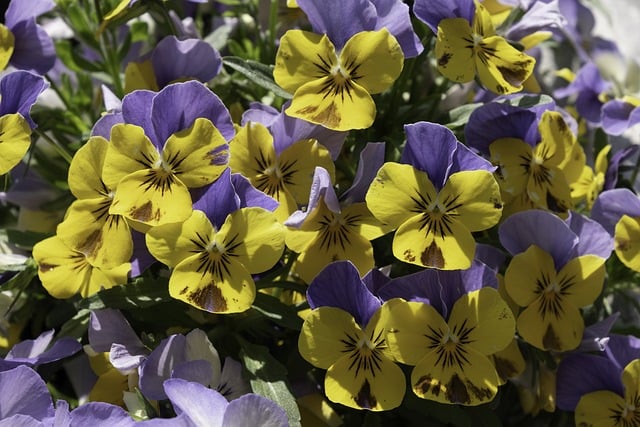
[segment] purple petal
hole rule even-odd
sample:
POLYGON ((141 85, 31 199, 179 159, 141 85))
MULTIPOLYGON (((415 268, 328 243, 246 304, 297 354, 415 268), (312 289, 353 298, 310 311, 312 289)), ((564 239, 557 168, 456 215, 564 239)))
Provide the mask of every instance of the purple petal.
POLYGON ((226 357, 224 363, 220 377, 220 380, 215 389, 219 392, 229 401, 233 400, 251 391, 249 384, 242 376, 242 370, 243 368, 241 363, 229 357, 226 357))
POLYGON ((104 105, 107 112, 122 112, 122 100, 115 95, 106 85, 102 84, 101 86, 101 90, 103 98, 104 105))
POLYGON ((240 126, 246 126, 250 122, 257 122, 262 124, 267 128, 271 127, 272 123, 277 119, 280 114, 278 110, 271 106, 257 102, 252 102, 249 109, 246 110, 242 115, 240 126))
POLYGON ((480 262, 474 260, 472 265, 468 270, 437 271, 439 281, 442 285, 441 290, 441 298, 443 302, 443 317, 446 319, 451 311, 455 302, 464 295, 484 287, 491 287, 496 289, 498 284, 496 274, 496 272, 480 262))
POLYGON ((584 216, 576 212, 570 212, 570 215, 565 222, 569 225, 570 229, 578 236, 578 243, 576 247, 576 256, 580 256, 589 254, 596 255, 603 258, 608 259, 614 249, 614 240, 609 234, 599 223, 584 216))
POLYGON ((19 69, 34 71, 39 74, 43 75, 53 68, 56 59, 56 55, 53 40, 48 35, 44 29, 36 23, 34 18, 20 22, 10 29, 15 37, 14 51, 9 63, 19 69))
POLYGON ((138 352, 133 354, 131 349, 124 345, 116 343, 113 343, 109 355, 110 362, 121 374, 126 375, 135 372, 144 360, 146 359, 148 351, 144 348, 140 349, 133 349, 138 352))
POLYGON ((149 399, 160 400, 168 398, 162 386, 166 379, 170 378, 174 367, 186 361, 185 349, 186 343, 186 339, 184 335, 176 334, 164 339, 158 346, 141 365, 139 385, 142 392, 149 399))
POLYGON ((582 352, 597 352, 604 351, 607 347, 610 337, 609 337, 611 329, 619 317, 619 313, 614 313, 614 314, 598 322, 586 327, 584 331, 581 343, 575 351, 582 352))
POLYGON ((64 400, 60 399, 56 401, 55 415, 53 421, 53 427, 66 427, 70 425, 71 419, 68 402, 64 400))
POLYGON ((454 154, 459 144, 454 134, 446 127, 438 124, 427 122, 418 122, 418 123, 406 125, 404 127, 407 137, 407 141, 401 159, 401 163, 409 164, 422 171, 427 173, 429 178, 438 191, 444 186, 448 177, 453 161, 454 154))
POLYGON ((316 167, 315 170, 310 192, 309 202, 305 210, 299 210, 295 212, 285 221, 284 225, 299 228, 304 222, 309 214, 315 209, 319 202, 322 196, 325 203, 330 210, 337 213, 340 212, 340 205, 331 182, 331 179, 327 171, 321 167, 316 167))
POLYGON ((28 121, 31 128, 33 129, 37 127, 30 116, 30 111, 40 94, 49 87, 49 83, 45 81, 43 77, 27 71, 18 70, 4 76, 0 82, 0 116, 13 113, 19 113, 28 121))
POLYGON ((435 269, 426 269, 415 273, 392 279, 385 285, 381 287, 378 294, 383 301, 386 301, 395 298, 402 298, 408 301, 417 301, 432 305, 444 318, 447 314, 447 309, 442 298, 442 285, 438 274, 435 269))
POLYGON ((53 0, 33 0, 27 1, 14 0, 9 2, 9 4, 5 14, 5 24, 8 28, 12 28, 16 23, 38 17, 38 16, 48 12, 55 8, 55 4, 53 0))
POLYGON ((503 247, 514 256, 525 251, 532 245, 536 245, 553 257, 556 269, 561 269, 569 259, 575 257, 575 248, 578 243, 578 237, 569 227, 566 223, 556 216, 548 212, 540 210, 530 210, 514 214, 505 220, 499 228, 499 238, 503 247))
POLYGON ((375 6, 378 17, 375 27, 377 30, 385 28, 396 38, 402 49, 405 58, 411 58, 419 55, 424 49, 419 37, 416 34, 413 29, 409 13, 409 7, 403 2, 399 0, 369 0, 375 6))
POLYGON ((631 190, 624 188, 605 191, 600 193, 593 206, 591 212, 591 218, 598 222, 613 236, 615 231, 615 227, 617 223, 623 215, 628 215, 632 217, 640 216, 640 200, 631 190))
POLYGON ((240 201, 240 208, 247 207, 261 207, 266 210, 273 211, 280 205, 276 200, 257 189, 251 184, 249 180, 240 174, 234 174, 231 175, 231 181, 235 189, 237 195, 240 201))
POLYGON ((110 139, 111 129, 116 124, 124 123, 124 118, 122 112, 115 113, 108 113, 99 118, 93 127, 91 131, 91 136, 101 136, 108 140, 110 139))
POLYGON ((216 95, 203 84, 197 81, 191 81, 183 83, 176 83, 165 87, 153 99, 151 119, 158 139, 163 146, 165 141, 173 134, 181 130, 189 128, 197 118, 203 117, 210 120, 228 142, 236 135, 229 112, 217 95, 216 95))
POLYGON ((349 261, 337 261, 327 265, 312 281, 307 290, 307 299, 312 309, 323 306, 339 308, 351 314, 359 325, 364 329, 372 316, 381 306, 380 301, 373 295, 362 281, 359 273, 355 266, 349 261))
POLYGON ((617 368, 612 362, 605 357, 578 353, 574 353, 564 358, 560 363, 557 372, 556 385, 556 402, 559 409, 567 411, 574 411, 581 397, 588 393, 601 390, 609 390, 623 396, 623 386, 620 378, 622 370, 617 368))
POLYGON ((42 421, 36 419, 28 415, 16 414, 7 418, 0 420, 0 427, 42 427, 43 425, 42 421))
POLYGON ((226 427, 240 427, 251 426, 272 427, 289 427, 288 416, 283 409, 274 402, 264 397, 254 394, 248 394, 230 402, 225 412, 222 424, 226 427))
POLYGON ((606 133, 616 136, 621 134, 635 123, 631 120, 632 114, 637 108, 632 104, 619 100, 613 100, 604 104, 602 108, 602 127, 606 133))
POLYGON ((349 38, 358 32, 372 30, 375 28, 377 16, 375 7, 367 0, 353 0, 349 1, 337 0, 298 0, 298 5, 306 14, 310 22, 315 33, 326 33, 339 52, 342 48, 349 38))
POLYGON ((193 360, 182 363, 175 366, 171 374, 171 378, 179 378, 191 382, 196 382, 201 384, 206 387, 208 387, 213 374, 212 369, 212 365, 208 360, 193 360))
POLYGON ((198 383, 185 381, 185 380, 175 378, 164 381, 164 389, 166 396, 170 399, 177 414, 184 414, 188 416, 196 426, 201 427, 209 426, 212 427, 222 427, 224 412, 229 404, 225 398, 218 392, 205 387, 198 383))
POLYGON ((485 170, 492 173, 498 168, 492 165, 489 161, 483 158, 462 144, 458 143, 458 147, 454 154, 453 161, 450 171, 452 173, 468 170, 485 170))
MULTIPOLYGON (((635 156, 640 150, 640 145, 632 145, 616 152, 611 158, 609 165, 606 172, 605 182, 603 188, 606 191, 615 188, 617 183, 619 167, 621 163, 630 158, 635 156)), ((636 157, 635 164, 638 160, 636 157)))
POLYGON ((480 107, 473 111, 465 128, 465 141, 469 146, 474 148, 484 155, 489 155, 489 146, 495 141, 499 139, 508 137, 521 139, 531 145, 535 145, 540 138, 537 128, 537 117, 535 112, 529 110, 503 103, 493 102, 480 107))
POLYGON ((7 360, 26 359, 34 360, 43 353, 50 344, 53 339, 55 331, 53 330, 46 331, 41 334, 34 340, 25 340, 15 345, 9 352, 6 357, 7 360))
POLYGON ((475 259, 481 262, 486 265, 490 268, 496 271, 500 270, 504 264, 506 260, 506 254, 501 250, 493 246, 487 244, 479 243, 476 246, 475 259))
POLYGON ((378 171, 384 162, 385 150, 385 142, 374 143, 369 142, 360 153, 358 167, 353 181, 353 185, 342 194, 341 198, 348 204, 364 202, 366 193, 371 183, 375 177, 378 171))
POLYGON ((152 54, 151 60, 158 85, 162 88, 173 81, 188 78, 193 78, 202 82, 207 82, 218 74, 222 66, 222 60, 218 51, 202 40, 194 39, 179 40, 174 36, 168 36, 159 41, 152 54))
POLYGON ((619 369, 621 371, 633 360, 640 358, 640 338, 630 335, 625 335, 611 334, 610 339, 605 350, 607 356, 619 369))
POLYGON ((471 25, 475 12, 475 5, 473 0, 416 0, 414 4, 414 13, 418 19, 427 24, 434 34, 437 34, 437 28, 440 21, 447 18, 465 18, 471 25))
POLYGON ((149 267, 156 262, 155 258, 151 255, 146 246, 145 239, 145 235, 135 230, 131 229, 134 247, 131 262, 131 266, 130 277, 138 277, 149 267))
POLYGON ((391 278, 378 269, 374 268, 365 274, 365 275, 362 279, 363 282, 372 294, 378 296, 379 294, 379 290, 385 285, 391 281, 391 278))
POLYGON ((122 105, 122 116, 125 123, 132 124, 142 127, 146 136, 149 138, 159 152, 162 150, 165 140, 159 140, 154 129, 151 116, 152 112, 152 102, 157 93, 147 90, 137 90, 128 94, 123 98, 122 105))
MULTIPOLYGON (((282 106, 282 111, 277 114, 268 126, 270 132, 273 136, 274 140, 274 147, 277 154, 279 154, 291 145, 299 141, 309 139, 315 139, 326 148, 328 149, 334 161, 339 155, 345 140, 347 132, 340 132, 331 130, 322 126, 313 124, 304 120, 291 117, 285 114, 284 111, 290 104, 290 100, 282 106)), ((260 122, 266 126, 266 123, 260 122)))
POLYGON ((125 427, 134 426, 135 422, 123 408, 111 404, 100 402, 89 402, 77 408, 71 412, 71 422, 70 427, 83 427, 87 426, 98 427, 125 427))
POLYGON ((53 404, 49 391, 45 383, 39 375, 32 369, 25 366, 19 366, 14 369, 2 372, 0 372, 0 420, 18 414, 27 415, 40 420, 54 415, 53 404))
POLYGON ((144 345, 121 312, 114 309, 107 308, 105 309, 92 311, 90 315, 90 321, 88 331, 89 342, 93 350, 100 353, 105 352, 109 352, 113 343, 120 344, 132 349, 144 349, 144 345))
POLYGON ((191 190, 193 202, 193 209, 203 211, 216 228, 220 228, 229 214, 240 208, 240 200, 232 183, 231 176, 231 172, 228 167, 217 180, 207 186, 191 190))
POLYGON ((558 1, 551 1, 547 2, 541 1, 535 1, 519 21, 510 27, 506 35, 509 40, 514 40, 518 41, 526 36, 539 31, 549 31, 553 29, 563 28, 567 23, 560 11, 558 1))

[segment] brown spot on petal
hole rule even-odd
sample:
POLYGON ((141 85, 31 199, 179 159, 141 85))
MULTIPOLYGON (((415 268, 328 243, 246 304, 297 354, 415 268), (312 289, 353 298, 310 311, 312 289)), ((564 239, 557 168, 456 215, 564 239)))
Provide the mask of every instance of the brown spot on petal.
POLYGON ((415 383, 413 387, 414 391, 419 391, 423 395, 430 393, 437 397, 442 390, 442 384, 437 380, 428 375, 424 375, 415 383))
POLYGON ((504 79, 506 81, 513 86, 517 87, 521 85, 523 81, 527 78, 527 71, 526 67, 529 63, 523 62, 513 63, 513 67, 502 67, 498 66, 497 68, 500 73, 504 79))
POLYGON ((363 408, 369 409, 374 408, 377 404, 377 399, 372 394, 370 385, 367 379, 365 379, 364 383, 357 395, 354 399, 357 405, 363 408))
POLYGON ((414 255, 412 250, 410 249, 406 249, 403 254, 403 258, 407 261, 411 263, 415 262, 416 257, 414 255))
POLYGON ((212 282, 206 287, 202 288, 190 293, 187 297, 188 300, 198 307, 204 310, 215 313, 220 312, 226 312, 228 308, 226 299, 224 298, 220 289, 212 282))
POLYGON ((543 347, 548 350, 556 350, 560 351, 561 344, 559 339, 557 335, 551 326, 552 325, 548 325, 542 340, 543 347))
POLYGON ((151 201, 147 201, 146 203, 140 206, 132 208, 129 213, 130 218, 142 222, 148 222, 153 216, 153 206, 151 201))
POLYGON ((617 239, 616 242, 616 249, 624 252, 625 251, 629 250, 631 247, 631 243, 629 240, 625 239, 617 239))
POLYGON ((506 359, 498 357, 494 355, 494 363, 498 374, 500 378, 504 381, 510 378, 515 376, 519 373, 517 369, 512 362, 506 359))
POLYGON ((487 401, 491 399, 494 395, 490 388, 478 387, 470 381, 466 379, 465 385, 466 383, 466 389, 468 390, 481 401, 487 401))
POLYGON ((464 382, 460 378, 457 374, 453 374, 452 378, 446 386, 446 391, 445 395, 448 401, 455 403, 467 404, 471 402, 469 394, 464 382))
POLYGON ((445 262, 441 250, 436 244, 434 240, 429 246, 421 255, 421 262, 424 266, 436 268, 444 268, 445 262))
POLYGON ((556 198, 549 192, 547 192, 547 205, 550 211, 557 212, 559 213, 567 211, 569 207, 564 203, 560 200, 556 198))
POLYGON ((305 115, 309 115, 312 121, 323 125, 331 129, 338 127, 341 121, 341 116, 338 112, 337 105, 333 102, 325 109, 317 112, 319 106, 307 106, 295 112, 298 114, 305 115))
POLYGON ((82 253, 86 256, 94 256, 99 250, 102 246, 103 243, 102 232, 101 228, 93 231, 81 245, 76 249, 82 253))
POLYGON ((40 272, 45 273, 46 273, 56 268, 58 265, 49 264, 45 263, 39 263, 38 266, 40 272))
POLYGON ((438 66, 445 68, 452 57, 453 56, 452 53, 446 52, 438 59, 438 66))

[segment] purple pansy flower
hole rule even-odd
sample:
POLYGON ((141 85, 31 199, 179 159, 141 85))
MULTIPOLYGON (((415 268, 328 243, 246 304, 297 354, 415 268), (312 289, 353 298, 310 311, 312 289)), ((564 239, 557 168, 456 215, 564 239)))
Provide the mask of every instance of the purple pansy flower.
POLYGON ((4 69, 8 63, 18 69, 33 71, 42 75, 48 72, 55 64, 56 56, 53 41, 46 32, 36 21, 37 17, 52 10, 56 5, 52 0, 11 0, 5 14, 4 25, 0 24, 2 32, 8 29, 13 39, 11 46, 13 51, 7 59, 0 57, 0 61, 4 60, 8 61, 0 64, 0 69, 4 69))
POLYGON ((567 86, 555 91, 555 96, 561 98, 576 94, 575 106, 579 114, 592 124, 599 124, 601 121, 602 108, 604 104, 601 100, 601 95, 608 92, 613 85, 609 82, 604 80, 597 66, 593 62, 588 62, 580 69, 572 82, 567 86))
POLYGON ((298 0, 298 5, 305 13, 311 23, 314 32, 327 35, 335 46, 337 50, 341 50, 349 38, 355 34, 364 31, 373 31, 385 28, 395 37, 403 51, 405 58, 410 58, 419 55, 424 49, 418 37, 413 30, 409 14, 409 7, 400 0, 352 0, 347 2, 340 0, 298 0))
POLYGON ((414 3, 414 13, 420 20, 427 24, 435 35, 438 31, 438 25, 443 19, 454 18, 462 18, 467 20, 471 25, 475 12, 475 5, 473 0, 423 0, 419 0, 414 3))
POLYGON ((632 217, 640 217, 640 198, 630 190, 625 188, 619 188, 602 192, 595 201, 591 211, 591 217, 598 222, 613 236, 615 232, 615 227, 619 220, 625 215, 632 217))
POLYGON ((18 113, 27 120, 31 129, 35 129, 37 125, 32 119, 30 115, 30 111, 40 94, 49 87, 49 83, 41 76, 25 71, 18 70, 5 75, 0 82, 0 117, 9 114, 18 113))
POLYGON ((50 330, 42 333, 39 337, 33 340, 24 340, 14 346, 5 357, 4 359, 0 359, 0 370, 8 370, 20 365, 36 366, 53 362, 63 359, 72 355, 81 350, 81 346, 75 339, 68 337, 64 337, 57 340, 51 345, 54 334, 54 330, 50 330))

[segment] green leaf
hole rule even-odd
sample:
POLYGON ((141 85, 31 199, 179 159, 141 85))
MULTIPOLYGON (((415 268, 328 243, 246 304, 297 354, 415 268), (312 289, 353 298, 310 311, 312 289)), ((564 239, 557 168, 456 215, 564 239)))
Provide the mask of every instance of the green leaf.
POLYGON ((292 95, 285 91, 276 84, 273 78, 273 66, 264 64, 251 60, 247 60, 237 57, 227 57, 229 56, 223 58, 223 64, 245 76, 251 81, 259 86, 271 91, 276 95, 286 99, 291 99, 292 95))
POLYGON ((8 241, 20 248, 25 249, 30 249, 37 243, 53 235, 52 233, 44 233, 29 231, 24 231, 12 229, 8 229, 7 232, 8 241))
POLYGON ((527 94, 523 94, 505 99, 504 103, 523 108, 530 108, 539 105, 549 104, 555 101, 549 96, 544 94, 536 95, 527 94))
MULTIPOLYGON (((15 289, 24 290, 31 282, 36 276, 38 270, 37 265, 33 259, 29 257, 25 262, 23 266, 22 271, 20 271, 8 281, 2 285, 2 290, 11 290, 15 289)), ((16 271, 14 270, 7 270, 10 271, 16 271)))
POLYGON ((252 344, 243 339, 238 337, 239 342, 242 347, 241 356, 248 374, 252 391, 273 401, 283 408, 287 414, 289 421, 291 427, 300 426, 300 413, 295 398, 291 392, 287 380, 287 369, 277 360, 271 355, 266 347, 258 345, 252 344))
POLYGON ((301 330, 301 328, 303 321, 298 315, 296 310, 291 306, 283 303, 278 299, 270 295, 261 292, 257 293, 253 308, 269 319, 281 326, 297 331, 301 330))
POLYGON ((72 318, 63 324, 57 336, 58 337, 71 337, 79 339, 83 338, 87 331, 90 318, 91 311, 86 309, 82 309, 72 318))
POLYGON ((451 129, 463 126, 467 123, 472 112, 479 107, 483 105, 482 103, 475 103, 471 104, 466 104, 455 108, 449 111, 449 118, 450 122, 446 126, 451 129))
POLYGON ((109 289, 103 290, 79 302, 78 307, 92 310, 101 309, 106 307, 120 309, 137 309, 150 307, 167 301, 171 299, 168 293, 168 285, 160 280, 155 280, 148 278, 138 278, 133 283, 117 286, 109 289))

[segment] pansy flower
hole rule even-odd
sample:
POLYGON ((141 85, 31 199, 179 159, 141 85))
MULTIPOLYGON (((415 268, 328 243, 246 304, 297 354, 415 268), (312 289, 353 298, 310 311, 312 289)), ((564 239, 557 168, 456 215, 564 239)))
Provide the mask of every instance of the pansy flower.
POLYGON ((56 57, 53 41, 47 33, 36 21, 37 17, 52 10, 56 6, 52 0, 34 0, 26 2, 21 0, 11 0, 4 16, 4 23, 0 25, 0 70, 4 70, 8 64, 18 69, 33 71, 42 75, 48 72, 54 65, 56 57))
POLYGON ((386 324, 386 341, 393 354, 399 362, 414 366, 411 375, 411 388, 418 397, 447 404, 478 405, 493 400, 502 381, 490 356, 503 349, 514 340, 515 322, 510 309, 494 288, 497 284, 494 272, 479 262, 474 262, 470 269, 459 271, 442 271, 430 269, 391 280, 379 290, 379 294, 386 302, 387 319, 386 324))
POLYGON ((315 33, 298 30, 288 30, 281 39, 277 54, 274 74, 275 82, 294 95, 286 114, 336 130, 362 129, 371 126, 375 118, 376 108, 371 95, 386 91, 400 74, 403 66, 404 55, 400 45, 392 32, 396 27, 377 27, 376 9, 371 2, 364 0, 345 2, 334 0, 330 1, 304 0, 298 4, 307 13, 315 33))
POLYGON ((393 409, 401 404, 405 391, 405 381, 404 374, 391 358, 385 338, 387 331, 380 300, 371 293, 361 278, 357 269, 348 261, 339 261, 330 264, 318 274, 309 286, 306 297, 312 310, 306 317, 298 341, 298 348, 303 358, 316 367, 327 370, 324 383, 325 393, 329 400, 352 408, 376 411, 393 409))
POLYGON ((248 178, 257 189, 274 198, 280 204, 275 212, 278 220, 282 222, 307 200, 311 186, 314 171, 317 166, 326 168, 333 178, 335 168, 328 150, 315 139, 303 139, 285 144, 281 141, 277 144, 272 134, 262 124, 255 122, 250 122, 244 126, 238 129, 236 136, 230 144, 230 157, 229 166, 233 172, 239 173, 248 178))
POLYGON ((592 218, 600 223, 615 239, 615 252, 623 264, 635 271, 640 271, 640 200, 631 190, 624 188, 607 190, 599 195, 592 208, 592 218))
POLYGON ((158 93, 137 90, 123 98, 122 117, 124 123, 116 124, 111 128, 110 140, 104 162, 102 178, 107 187, 116 191, 109 210, 110 214, 124 216, 144 231, 144 227, 182 221, 190 216, 192 201, 188 188, 198 188, 213 182, 227 167, 227 142, 235 135, 229 113, 218 97, 200 82, 191 81, 168 86, 158 93))
POLYGON ((325 265, 338 260, 350 260, 362 275, 374 267, 373 247, 370 241, 385 234, 387 230, 371 213, 364 202, 364 194, 384 158, 384 144, 369 143, 362 152, 354 185, 344 193, 340 202, 334 190, 331 177, 327 171, 319 167, 315 171, 308 204, 305 209, 296 211, 285 223, 287 227, 285 240, 287 247, 299 254, 291 270, 308 284, 325 265))
POLYGON ((256 290, 252 275, 266 271, 278 261, 284 249, 284 229, 271 211, 278 205, 274 200, 253 188, 245 178, 236 175, 233 182, 228 169, 220 179, 200 191, 193 206, 193 212, 185 221, 153 227, 146 235, 147 246, 154 257, 173 269, 169 282, 169 291, 171 296, 206 311, 216 313, 233 313, 248 310, 255 298, 256 290))
POLYGON ((194 79, 206 83, 217 75, 222 67, 222 60, 219 52, 203 40, 193 38, 180 40, 174 36, 167 36, 158 42, 151 53, 137 61, 130 62, 125 69, 125 94, 138 89, 158 90, 172 83, 194 79))
POLYGON ((500 240, 504 248, 514 255, 505 273, 505 287, 508 294, 523 310, 518 314, 517 325, 519 335, 533 346, 543 350, 566 351, 575 349, 581 342, 584 330, 584 322, 579 309, 593 303, 602 290, 605 272, 604 263, 613 249, 613 241, 599 224, 573 212, 566 222, 550 213, 539 210, 531 210, 515 214, 506 220, 499 229, 500 240))
POLYGON ((74 339, 70 337, 63 337, 54 341, 54 330, 50 330, 42 333, 35 339, 24 340, 14 345, 4 358, 0 358, 0 371, 9 370, 21 365, 25 365, 34 368, 41 365, 54 362, 68 357, 78 352, 81 348, 80 344, 74 339))
POLYGON ((30 117, 30 111, 39 95, 50 85, 41 77, 26 71, 16 71, 4 76, 0 82, 0 175, 4 175, 19 163, 31 145, 31 132, 37 126, 30 117))
POLYGON ((492 174, 494 169, 490 163, 475 154, 459 142, 450 130, 441 125, 425 122, 405 126, 407 141, 401 160, 402 164, 388 162, 384 164, 373 181, 366 195, 367 206, 376 218, 389 227, 397 229, 393 242, 393 255, 403 261, 421 266, 442 269, 469 269, 475 253, 475 241, 471 233, 488 229, 499 221, 502 211, 502 205, 498 184, 492 174))
POLYGON ((481 3, 470 0, 458 0, 454 1, 442 0, 431 1, 423 0, 415 3, 414 12, 419 19, 426 23, 437 36, 435 51, 439 71, 450 80, 463 83, 472 81, 477 75, 483 86, 494 93, 501 94, 512 93, 522 90, 522 84, 532 73, 535 63, 535 59, 521 52, 509 44, 507 40, 496 34, 490 15, 481 3))

